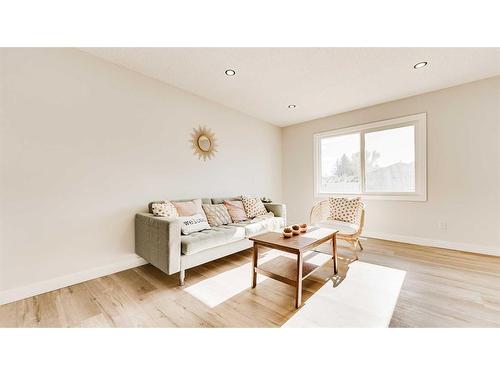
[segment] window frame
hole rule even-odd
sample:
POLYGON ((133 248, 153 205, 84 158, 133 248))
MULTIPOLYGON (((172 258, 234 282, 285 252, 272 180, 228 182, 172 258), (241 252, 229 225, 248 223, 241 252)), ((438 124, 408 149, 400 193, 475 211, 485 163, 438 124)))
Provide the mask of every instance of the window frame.
POLYGON ((348 127, 314 134, 313 139, 314 161, 314 198, 323 198, 333 196, 343 196, 347 197, 360 196, 366 199, 383 200, 422 201, 427 201, 427 136, 426 113, 420 113, 412 115, 406 116, 368 123, 348 127), (365 134, 373 132, 398 128, 408 126, 414 126, 415 158, 415 192, 366 192, 365 179, 365 134), (346 135, 355 133, 360 133, 360 181, 361 193, 349 193, 333 192, 329 193, 320 191, 321 183, 321 140, 328 137, 346 135))

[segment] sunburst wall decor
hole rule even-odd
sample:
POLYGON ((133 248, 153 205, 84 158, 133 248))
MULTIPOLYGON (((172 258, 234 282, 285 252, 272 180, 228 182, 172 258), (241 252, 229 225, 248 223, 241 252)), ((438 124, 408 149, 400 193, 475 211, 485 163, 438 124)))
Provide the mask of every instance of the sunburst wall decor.
POLYGON ((191 146, 193 150, 193 154, 198 155, 199 159, 204 161, 213 157, 217 151, 217 145, 215 135, 210 129, 200 125, 197 129, 193 127, 193 131, 191 134, 191 146))

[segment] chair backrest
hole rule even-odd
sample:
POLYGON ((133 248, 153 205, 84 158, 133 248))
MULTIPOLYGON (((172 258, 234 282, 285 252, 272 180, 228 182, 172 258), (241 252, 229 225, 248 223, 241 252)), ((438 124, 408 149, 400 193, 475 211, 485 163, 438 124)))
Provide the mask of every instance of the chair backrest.
POLYGON ((310 223, 313 224, 325 221, 328 216, 329 211, 328 206, 328 200, 322 200, 324 201, 317 202, 312 208, 310 214, 310 223))

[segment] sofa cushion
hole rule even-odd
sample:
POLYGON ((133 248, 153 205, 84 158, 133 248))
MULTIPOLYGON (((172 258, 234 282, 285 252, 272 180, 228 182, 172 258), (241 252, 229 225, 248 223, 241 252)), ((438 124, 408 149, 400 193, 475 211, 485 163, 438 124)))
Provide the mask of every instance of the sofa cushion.
POLYGON ((359 228, 359 225, 355 224, 348 223, 343 221, 336 220, 332 220, 330 221, 326 221, 315 224, 315 226, 337 230, 339 231, 339 234, 349 235, 353 234, 357 232, 359 228))
POLYGON ((188 235, 181 235, 181 250, 182 254, 187 255, 192 254, 214 247, 228 243, 234 242, 245 238, 245 230, 241 227, 226 225, 222 225, 208 230, 204 230, 200 232, 192 233, 188 235))
POLYGON ((273 217, 260 220, 251 220, 245 221, 238 223, 229 224, 229 226, 233 226, 237 227, 244 228, 246 237, 253 236, 262 233, 270 231, 277 230, 285 226, 285 219, 281 217, 273 217))

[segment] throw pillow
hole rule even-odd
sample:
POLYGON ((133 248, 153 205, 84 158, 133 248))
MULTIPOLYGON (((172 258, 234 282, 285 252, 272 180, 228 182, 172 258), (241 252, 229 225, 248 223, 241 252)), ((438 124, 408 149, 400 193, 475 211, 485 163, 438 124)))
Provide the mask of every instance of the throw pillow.
POLYGON ((231 223, 231 217, 228 210, 224 204, 203 204, 202 206, 207 218, 208 222, 210 226, 214 227, 231 223))
POLYGON ((163 202, 153 203, 151 206, 152 212, 154 216, 158 216, 170 218, 176 218, 179 216, 177 211, 174 205, 169 201, 161 201, 163 202))
POLYGON ((242 199, 243 205, 247 216, 250 218, 254 218, 254 217, 267 214, 267 211, 264 205, 260 199, 260 198, 245 196, 243 194, 242 199))
POLYGON ((195 199, 190 201, 176 202, 172 202, 175 207, 176 208, 179 215, 179 216, 183 217, 188 216, 192 216, 196 214, 200 214, 205 215, 203 210, 202 207, 201 199, 195 199))
POLYGON ((227 209, 230 216, 232 220, 232 222, 236 223, 248 220, 242 201, 234 200, 224 200, 224 204, 227 209))
POLYGON ((180 222, 181 226, 181 231, 183 235, 187 235, 192 233, 201 231, 207 229, 211 229, 205 216, 201 214, 196 214, 191 216, 179 217, 180 222))
POLYGON ((329 209, 330 213, 328 219, 329 220, 336 220, 355 224, 359 224, 359 218, 361 206, 361 197, 351 198, 335 198, 329 197, 329 209))

